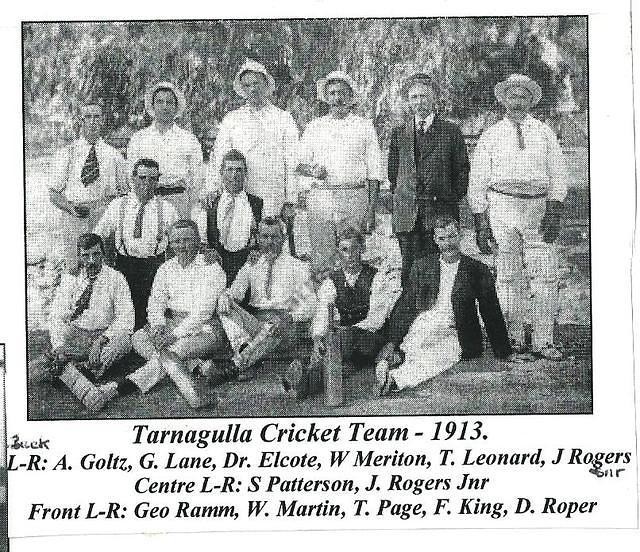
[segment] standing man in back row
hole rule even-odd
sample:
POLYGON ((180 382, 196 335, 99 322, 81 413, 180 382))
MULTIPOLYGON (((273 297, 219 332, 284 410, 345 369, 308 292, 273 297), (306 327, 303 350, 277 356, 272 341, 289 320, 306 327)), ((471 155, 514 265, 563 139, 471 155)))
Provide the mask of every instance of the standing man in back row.
POLYGON ((356 84, 350 76, 341 71, 333 71, 317 82, 318 98, 329 105, 329 114, 312 120, 306 128, 302 138, 300 162, 297 169, 299 174, 311 179, 306 201, 309 212, 309 228, 312 262, 316 270, 332 266, 337 260, 337 234, 348 226, 359 228, 366 233, 372 231, 375 225, 375 213, 382 174, 382 159, 377 135, 372 122, 353 113, 357 95, 356 84))
POLYGON ((407 79, 402 88, 402 95, 408 103, 411 112, 401 125, 393 129, 389 149, 388 176, 393 197, 392 228, 397 237, 402 257, 402 281, 405 288, 412 264, 416 258, 429 254, 437 255, 438 251, 432 234, 437 216, 449 215, 459 221, 459 202, 466 194, 468 185, 469 163, 463 134, 456 125, 440 117, 435 110, 437 94, 437 87, 431 77, 423 73, 417 73, 407 79))
POLYGON ((505 107, 506 113, 503 119, 485 131, 474 150, 469 191, 469 201, 475 220, 478 246, 483 253, 491 253, 491 242, 497 242, 497 289, 515 352, 525 352, 523 321, 527 293, 523 271, 525 266, 530 279, 533 298, 532 321, 532 353, 553 360, 561 360, 562 354, 553 344, 554 323, 558 308, 558 258, 554 243, 559 235, 563 204, 567 191, 567 173, 561 149, 554 131, 545 124, 530 115, 530 110, 541 100, 542 90, 537 83, 525 75, 514 74, 496 85, 494 91, 497 100, 505 107))
POLYGON ((157 160, 160 170, 160 178, 156 192, 174 205, 180 217, 187 218, 202 186, 204 174, 202 149, 196 137, 190 132, 178 126, 174 121, 185 111, 186 103, 183 93, 171 82, 160 82, 150 88, 145 97, 145 109, 154 119, 151 125, 135 133, 130 140, 127 150, 127 158, 131 168, 137 160, 144 158, 157 160))
POLYGON ((264 216, 279 216, 284 203, 296 204, 297 200, 297 177, 295 173, 299 131, 291 114, 273 105, 272 101, 276 82, 263 65, 248 58, 236 75, 233 86, 237 94, 246 100, 243 106, 227 114, 222 120, 215 143, 213 156, 208 168, 205 189, 203 195, 205 207, 210 207, 221 188, 221 169, 224 155, 232 149, 240 151, 245 157, 247 165, 246 192, 259 197, 264 201, 264 216))

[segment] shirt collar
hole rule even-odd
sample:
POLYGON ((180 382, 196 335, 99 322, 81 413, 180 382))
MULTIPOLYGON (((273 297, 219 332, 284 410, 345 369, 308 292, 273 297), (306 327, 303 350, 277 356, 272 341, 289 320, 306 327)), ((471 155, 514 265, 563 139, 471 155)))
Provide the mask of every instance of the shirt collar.
POLYGON ((439 259, 441 266, 443 266, 449 268, 456 267, 459 265, 460 259, 459 257, 456 262, 452 263, 449 263, 443 260, 443 259, 440 255, 439 259))
POLYGON ((155 119, 149 128, 152 132, 160 136, 165 136, 165 135, 174 133, 176 130, 177 126, 175 122, 171 125, 165 133, 160 133, 157 126, 155 119))
POLYGON ((420 127, 419 126, 420 121, 425 121, 425 125, 426 127, 430 127, 433 123, 435 119, 435 113, 431 112, 433 113, 429 114, 426 118, 422 118, 415 115, 414 117, 416 128, 420 127))
POLYGON ((234 196, 233 196, 226 190, 224 188, 220 197, 220 202, 223 202, 230 201, 232 197, 236 197, 234 198, 239 199, 246 197, 246 190, 244 189, 234 196))
MULTIPOLYGON (((82 146, 88 150, 92 145, 88 142, 84 136, 80 136, 78 140, 82 146)), ((96 142, 95 146, 97 150, 99 148, 102 141, 102 137, 99 137, 96 142)))

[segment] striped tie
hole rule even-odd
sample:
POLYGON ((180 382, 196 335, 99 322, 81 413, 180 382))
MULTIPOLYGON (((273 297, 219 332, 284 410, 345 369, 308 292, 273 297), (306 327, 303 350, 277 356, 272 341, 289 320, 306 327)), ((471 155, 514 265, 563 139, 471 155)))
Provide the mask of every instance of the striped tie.
POLYGON ((99 178, 100 174, 99 166, 97 157, 96 152, 95 145, 92 145, 90 149, 87 157, 81 171, 81 180, 85 187, 93 183, 99 178))
POLYGON ((92 295, 93 289, 97 276, 91 279, 90 279, 88 284, 76 302, 74 310, 69 321, 73 321, 80 317, 85 310, 89 307, 90 300, 92 295))
POLYGON ((525 143, 521 123, 517 122, 514 122, 517 134, 518 142, 519 149, 524 150, 525 148, 525 143))
POLYGON ((228 204, 226 208, 220 225, 221 235, 221 242, 227 250, 229 247, 228 243, 233 217, 236 199, 236 196, 231 196, 230 202, 228 204))

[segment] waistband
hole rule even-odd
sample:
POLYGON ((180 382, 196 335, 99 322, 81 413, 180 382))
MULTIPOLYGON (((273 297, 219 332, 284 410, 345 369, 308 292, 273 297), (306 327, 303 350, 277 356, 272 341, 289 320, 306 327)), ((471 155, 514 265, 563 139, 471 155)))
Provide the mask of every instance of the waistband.
POLYGON ((160 187, 156 188, 155 194, 160 196, 164 196, 183 193, 187 189, 183 186, 176 186, 174 187, 160 187))
POLYGON ((356 183, 345 183, 337 185, 319 184, 313 184, 311 190, 315 189, 335 191, 350 190, 361 189, 367 187, 367 184, 362 182, 358 182, 356 183))
POLYGON ((499 194, 522 199, 537 199, 546 197, 548 193, 528 194, 524 194, 512 192, 509 192, 495 188, 492 186, 488 189, 499 194))

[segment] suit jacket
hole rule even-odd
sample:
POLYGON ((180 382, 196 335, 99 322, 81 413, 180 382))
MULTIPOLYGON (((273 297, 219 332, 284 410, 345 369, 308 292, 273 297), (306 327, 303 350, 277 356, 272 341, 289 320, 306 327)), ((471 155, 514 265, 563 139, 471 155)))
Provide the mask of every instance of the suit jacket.
MULTIPOLYGON (((483 341, 478 315, 479 308, 492 349, 497 357, 504 358, 512 352, 502 312, 497 297, 493 275, 485 264, 462 254, 454 282, 451 298, 456 328, 463 358, 473 358, 482 355, 483 341)), ((434 307, 438 295, 440 279, 440 256, 433 255, 416 259, 412 267, 408 287, 399 300, 392 312, 389 322, 389 336, 391 341, 400 344, 413 322, 420 313, 434 307)))
MULTIPOLYGON (((223 246, 220 242, 220 233, 217 218, 218 206, 220 198, 219 194, 215 199, 211 208, 207 210, 207 238, 209 246, 219 251, 221 250, 223 246)), ((256 223, 260 222, 262 214, 263 201, 260 197, 247 193, 248 200, 256 223)))
POLYGON ((426 134, 423 147, 416 150, 415 116, 411 115, 399 126, 392 130, 388 164, 388 175, 393 195, 392 227, 394 232, 408 232, 413 230, 417 215, 416 192, 419 178, 424 184, 425 189, 429 191, 427 209, 432 219, 442 214, 450 214, 459 218, 458 202, 466 195, 468 185, 469 165, 465 141, 461 131, 455 124, 436 116, 426 134))

